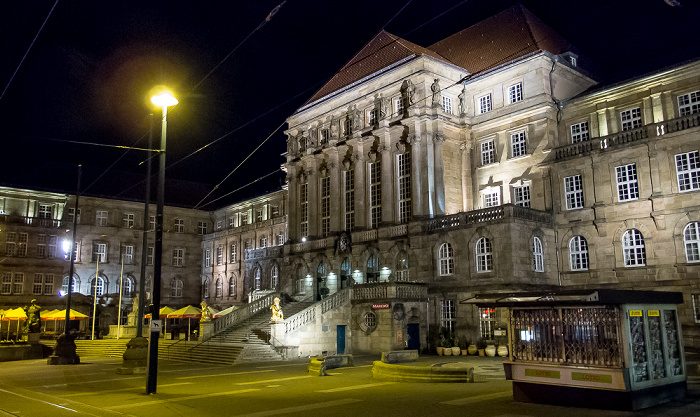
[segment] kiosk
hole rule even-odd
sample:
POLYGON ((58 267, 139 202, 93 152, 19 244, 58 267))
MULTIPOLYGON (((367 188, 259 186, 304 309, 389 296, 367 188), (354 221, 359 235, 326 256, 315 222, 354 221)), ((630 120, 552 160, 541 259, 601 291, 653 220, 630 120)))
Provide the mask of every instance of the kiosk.
POLYGON ((682 303, 682 293, 666 292, 600 289, 595 290, 498 294, 483 294, 464 301, 483 307, 507 307, 509 311, 508 337, 510 357, 504 364, 507 379, 513 381, 513 396, 516 401, 596 408, 636 410, 673 400, 684 399, 686 391, 685 361, 677 305, 682 303))

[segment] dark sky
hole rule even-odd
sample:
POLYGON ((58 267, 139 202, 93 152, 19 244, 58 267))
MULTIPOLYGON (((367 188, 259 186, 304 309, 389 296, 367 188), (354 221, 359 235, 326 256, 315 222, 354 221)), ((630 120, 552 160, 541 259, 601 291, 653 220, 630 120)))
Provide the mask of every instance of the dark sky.
MULTIPOLYGON (((166 200, 192 207, 237 166, 382 28, 424 47, 517 3, 509 0, 356 0, 352 1, 288 0, 262 28, 255 30, 282 0, 230 1, 117 1, 71 0, 52 1, 3 0, 0 4, 0 133, 3 161, 0 165, 0 185, 75 192, 76 164, 84 164, 83 184, 89 194, 123 198, 141 198, 146 153, 70 142, 146 147, 149 121, 148 91, 157 84, 168 84, 176 93, 181 103, 170 110, 168 120, 168 179, 184 181, 167 189, 166 200), (22 63, 23 58, 51 9, 55 8, 22 63), (216 140, 211 146, 192 155, 196 150, 216 140)), ((680 0, 682 7, 671 7, 663 0, 522 0, 522 4, 576 46, 594 65, 598 79, 607 84, 700 56, 697 27, 700 10, 696 1, 680 0)), ((230 194, 204 208, 212 208, 279 188, 283 175, 278 172, 240 190, 245 185, 278 169, 285 149, 284 125, 204 202, 230 194)), ((155 109, 155 124, 160 127, 160 111, 155 109)))

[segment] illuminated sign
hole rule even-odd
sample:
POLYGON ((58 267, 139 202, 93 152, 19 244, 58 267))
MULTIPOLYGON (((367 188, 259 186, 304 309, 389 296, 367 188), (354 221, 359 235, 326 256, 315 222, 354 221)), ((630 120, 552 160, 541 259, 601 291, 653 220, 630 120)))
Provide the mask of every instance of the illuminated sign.
POLYGON ((390 304, 388 303, 373 303, 372 305, 372 309, 376 310, 379 309, 388 309, 390 308, 390 304))
POLYGON ((642 310, 630 310, 629 313, 630 317, 642 317, 642 310))
POLYGON ((659 315, 659 310, 648 310, 648 316, 653 317, 658 317, 659 315))
POLYGON ((525 369, 525 376, 532 377, 547 378, 556 379, 560 379, 560 372, 555 370, 533 369, 525 369))

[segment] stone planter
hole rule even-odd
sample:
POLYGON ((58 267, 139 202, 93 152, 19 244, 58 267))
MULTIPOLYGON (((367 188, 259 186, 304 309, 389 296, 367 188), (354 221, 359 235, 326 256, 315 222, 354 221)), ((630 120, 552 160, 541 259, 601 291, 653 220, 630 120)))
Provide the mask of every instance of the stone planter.
POLYGON ((438 356, 442 356, 443 354, 443 349, 445 348, 441 347, 436 347, 437 354, 438 356))
POLYGON ((443 351, 443 355, 446 356, 451 356, 452 354, 452 349, 450 348, 444 348, 443 351))
POLYGON ((467 349, 467 353, 470 355, 477 355, 478 351, 477 346, 474 344, 470 344, 467 349))
POLYGON ((461 349, 461 355, 463 356, 467 356, 468 354, 468 353, 467 349, 461 349))
POLYGON ((489 345, 485 348, 485 352, 487 356, 491 357, 495 357, 496 355, 496 349, 495 345, 489 345))
POLYGON ((483 356, 481 357, 485 356, 485 349, 478 349, 478 356, 483 356))
POLYGON ((508 355, 508 349, 506 345, 499 345, 497 352, 498 356, 503 357, 509 356, 508 355))
POLYGON ((459 356, 460 354, 460 348, 458 347, 452 347, 451 349, 453 357, 454 356, 459 356))

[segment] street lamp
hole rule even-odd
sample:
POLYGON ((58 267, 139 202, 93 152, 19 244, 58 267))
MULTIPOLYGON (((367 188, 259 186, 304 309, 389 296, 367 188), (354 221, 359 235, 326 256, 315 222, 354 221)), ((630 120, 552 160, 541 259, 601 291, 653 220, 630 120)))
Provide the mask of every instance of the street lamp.
POLYGON ((164 197, 166 149, 167 111, 168 107, 178 104, 178 100, 174 97, 172 93, 161 87, 156 87, 159 91, 151 97, 151 102, 162 109, 162 121, 161 140, 159 160, 159 169, 157 199, 156 228, 155 239, 153 281, 151 314, 152 320, 149 349, 148 366, 148 372, 146 392, 148 394, 155 393, 157 385, 157 371, 158 349, 159 329, 154 332, 153 322, 159 322, 159 317, 155 317, 159 315, 162 261, 163 210, 164 202, 164 197))

